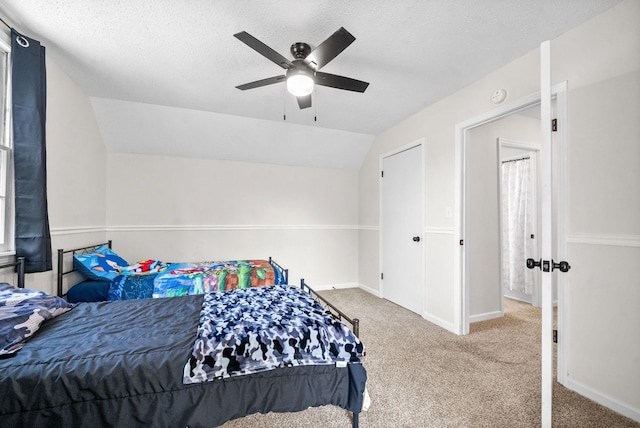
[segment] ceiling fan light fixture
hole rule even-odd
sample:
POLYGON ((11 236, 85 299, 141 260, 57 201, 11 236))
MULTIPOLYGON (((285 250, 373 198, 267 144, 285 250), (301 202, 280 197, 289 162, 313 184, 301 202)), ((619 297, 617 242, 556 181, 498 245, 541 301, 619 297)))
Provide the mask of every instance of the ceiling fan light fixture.
POLYGON ((308 73, 303 70, 298 70, 292 69, 287 74, 287 82, 286 80, 287 89, 291 94, 297 97, 310 95, 314 89, 314 80, 308 73))

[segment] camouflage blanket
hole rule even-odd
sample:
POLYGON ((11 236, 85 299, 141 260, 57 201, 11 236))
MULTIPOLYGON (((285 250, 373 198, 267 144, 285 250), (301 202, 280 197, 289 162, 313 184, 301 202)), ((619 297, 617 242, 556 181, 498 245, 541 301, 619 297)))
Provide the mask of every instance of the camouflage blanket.
POLYGON ((325 312, 319 303, 299 288, 286 285, 276 285, 256 288, 241 289, 205 294, 197 334, 191 356, 184 369, 183 383, 191 384, 290 366, 321 364, 343 364, 360 361, 364 351, 363 345, 343 323, 335 320, 325 312))

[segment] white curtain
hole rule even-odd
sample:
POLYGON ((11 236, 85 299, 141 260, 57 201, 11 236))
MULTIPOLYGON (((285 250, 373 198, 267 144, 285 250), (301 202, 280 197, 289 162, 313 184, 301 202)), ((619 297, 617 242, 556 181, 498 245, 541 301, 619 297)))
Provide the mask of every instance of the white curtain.
POLYGON ((530 236, 534 232, 533 227, 533 190, 531 184, 531 162, 530 158, 526 158, 502 163, 502 184, 503 254, 502 264, 503 268, 503 286, 511 290, 516 290, 529 295, 533 295, 533 271, 526 268, 526 258, 533 257, 534 241, 530 236))

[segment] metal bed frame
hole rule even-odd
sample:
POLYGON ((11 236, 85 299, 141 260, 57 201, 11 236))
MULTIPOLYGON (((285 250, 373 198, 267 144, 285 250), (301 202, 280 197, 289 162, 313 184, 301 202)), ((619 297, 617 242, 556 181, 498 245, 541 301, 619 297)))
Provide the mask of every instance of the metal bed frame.
POLYGON ((93 245, 69 250, 59 249, 57 251, 58 255, 57 264, 57 295, 61 297, 67 294, 63 292, 63 282, 64 276, 77 271, 73 264, 71 269, 64 271, 64 255, 71 253, 72 256, 79 255, 90 254, 96 249, 101 246, 106 245, 111 249, 112 247, 112 239, 106 242, 93 245))
POLYGON ((17 274, 17 288, 25 288, 25 257, 16 257, 16 261, 0 265, 0 269, 11 267, 15 267, 15 270, 17 274))
MULTIPOLYGON (((64 258, 66 254, 72 254, 72 256, 79 255, 89 254, 99 247, 105 245, 112 249, 112 240, 107 240, 109 241, 92 245, 68 250, 60 249, 57 250, 58 256, 57 262, 58 266, 57 273, 57 295, 62 297, 66 294, 63 290, 63 281, 65 276, 78 270, 73 266, 69 269, 65 271, 64 266, 64 258)), ((288 269, 283 268, 283 267, 270 257, 267 259, 274 269, 280 270, 283 274, 285 283, 288 284, 289 277, 288 273, 288 269)))
MULTIPOLYGON (((64 257, 69 254, 89 254, 98 247, 102 245, 107 245, 110 249, 112 246, 112 241, 110 240, 104 243, 68 250, 58 249, 58 270, 57 274, 58 282, 58 295, 62 297, 63 281, 64 276, 77 271, 73 266, 65 268, 64 257)), ((351 324, 353 332, 356 336, 359 336, 359 320, 356 318, 350 318, 306 284, 303 278, 300 282, 300 288, 326 305, 327 311, 335 318, 342 321, 343 320, 351 324)), ((17 258, 15 262, 0 265, 0 269, 14 267, 18 275, 18 287, 24 288, 25 284, 25 267, 24 258, 17 258)), ((351 410, 348 406, 352 406, 350 399, 347 408, 341 405, 341 407, 352 412, 352 427, 357 428, 359 423, 359 411, 351 410)), ((283 268, 269 257, 269 261, 274 267, 274 269, 280 269, 288 283, 288 270, 283 268)), ((362 380, 362 373, 352 380, 350 373, 350 382, 356 378, 362 380)), ((353 384, 350 387, 351 390, 353 384)))
POLYGON ((327 311, 336 319, 340 321, 344 320, 350 323, 352 327, 353 334, 357 337, 359 337, 359 318, 350 318, 335 306, 318 293, 305 283, 304 277, 300 279, 300 287, 303 291, 307 291, 310 295, 321 300, 328 307, 327 311))

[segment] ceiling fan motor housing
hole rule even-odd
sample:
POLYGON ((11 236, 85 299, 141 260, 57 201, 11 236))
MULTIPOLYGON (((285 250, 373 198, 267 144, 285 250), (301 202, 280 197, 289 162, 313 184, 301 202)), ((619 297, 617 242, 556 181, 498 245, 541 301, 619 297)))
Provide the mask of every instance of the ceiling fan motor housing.
POLYGON ((293 44, 292 44, 290 48, 291 53, 294 58, 302 60, 302 59, 306 58, 311 51, 311 47, 307 43, 301 42, 297 42, 293 44))

